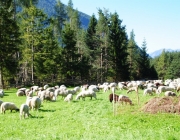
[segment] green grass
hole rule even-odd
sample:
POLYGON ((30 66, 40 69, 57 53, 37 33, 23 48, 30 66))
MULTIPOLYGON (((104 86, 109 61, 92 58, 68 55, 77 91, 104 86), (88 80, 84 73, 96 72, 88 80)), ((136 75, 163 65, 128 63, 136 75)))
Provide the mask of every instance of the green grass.
MULTIPOLYGON (((54 139, 63 140, 130 140, 176 140, 180 139, 180 116, 177 114, 168 114, 164 113, 154 114, 150 114, 142 112, 141 109, 145 102, 154 97, 155 96, 143 96, 140 89, 140 105, 137 105, 136 95, 134 92, 127 94, 132 100, 135 106, 123 105, 116 106, 116 115, 113 114, 113 108, 112 103, 109 102, 108 97, 110 91, 106 93, 101 92, 97 92, 97 100, 91 100, 87 97, 85 101, 80 100, 69 103, 65 102, 59 97, 56 102, 45 102, 43 103, 39 112, 35 111, 30 111, 32 117, 20 120, 19 113, 15 112, 6 111, 6 114, 0 114, 0 139, 3 140, 56 140, 54 139)), ((5 101, 14 102, 19 108, 22 103, 25 103, 26 97, 17 97, 15 93, 16 93, 16 89, 5 90, 6 97, 0 99, 1 100, 5 101)), ((126 95, 125 91, 118 91, 117 89, 116 94, 122 94, 126 95)))

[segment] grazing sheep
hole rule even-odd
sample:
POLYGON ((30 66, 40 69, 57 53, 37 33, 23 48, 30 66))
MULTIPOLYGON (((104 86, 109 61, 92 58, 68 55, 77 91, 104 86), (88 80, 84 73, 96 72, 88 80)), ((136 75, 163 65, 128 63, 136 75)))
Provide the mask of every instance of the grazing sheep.
POLYGON ((0 89, 0 97, 3 98, 4 94, 4 93, 3 89, 0 89))
POLYGON ((135 87, 130 87, 127 92, 128 95, 129 92, 136 91, 137 94, 138 92, 138 86, 133 86, 135 87))
POLYGON ((122 105, 124 101, 127 105, 128 102, 131 106, 132 104, 132 102, 129 98, 129 97, 123 95, 119 95, 118 101, 122 103, 122 105))
POLYGON ((118 87, 120 90, 127 89, 127 88, 123 83, 119 82, 118 85, 118 87))
POLYGON ((21 120, 23 115, 25 120, 25 116, 29 117, 30 113, 29 115, 29 106, 26 104, 22 104, 20 107, 20 118, 21 120))
POLYGON ((165 94, 165 96, 177 96, 175 92, 170 91, 166 91, 165 94))
POLYGON ((25 94, 25 92, 20 90, 19 89, 16 93, 17 96, 24 96, 25 94))
POLYGON ((118 102, 119 95, 115 94, 114 95, 114 99, 113 98, 113 93, 109 94, 109 101, 112 102, 114 100, 115 104, 117 102, 118 102))
POLYGON ((169 91, 174 91, 174 88, 167 86, 159 86, 157 90, 157 93, 158 95, 162 93, 162 92, 169 91))
POLYGON ((80 87, 78 86, 76 87, 74 87, 75 94, 76 93, 80 91, 80 87))
POLYGON ((31 109, 34 110, 34 109, 37 110, 40 108, 41 104, 41 99, 39 97, 35 96, 33 97, 31 97, 27 98, 26 103, 29 107, 30 109, 31 111, 31 109))
POLYGON ((144 89, 143 95, 147 95, 148 94, 153 95, 153 92, 156 93, 156 88, 151 87, 151 88, 144 89))
POLYGON ((73 94, 69 94, 65 97, 64 101, 69 102, 72 100, 73 100, 73 94))
POLYGON ((11 110, 12 113, 12 110, 15 110, 16 112, 20 110, 19 109, 14 103, 8 102, 3 102, 1 105, 1 113, 4 113, 4 115, 6 110, 11 110))
POLYGON ((85 99, 85 97, 90 97, 92 101, 92 97, 94 97, 96 100, 96 95, 95 91, 94 91, 90 89, 82 91, 76 96, 76 100, 80 99, 81 96, 84 101, 85 99))

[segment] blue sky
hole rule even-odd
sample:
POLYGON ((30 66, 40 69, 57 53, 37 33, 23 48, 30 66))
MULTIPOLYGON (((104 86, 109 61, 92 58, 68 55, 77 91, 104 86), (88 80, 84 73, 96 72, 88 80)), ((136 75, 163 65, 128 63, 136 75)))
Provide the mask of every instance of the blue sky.
MULTIPOLYGON (((123 21, 122 24, 126 26, 126 30, 129 37, 131 31, 134 30, 135 38, 136 43, 141 47, 143 40, 145 39, 147 43, 147 52, 150 53, 163 48, 168 49, 180 49, 180 0, 72 0, 73 4, 73 8, 78 10, 91 16, 93 13, 97 16, 98 8, 103 9, 108 9, 110 13, 118 12, 119 18, 123 21)), ((69 0, 61 0, 61 2, 67 5, 69 0)))

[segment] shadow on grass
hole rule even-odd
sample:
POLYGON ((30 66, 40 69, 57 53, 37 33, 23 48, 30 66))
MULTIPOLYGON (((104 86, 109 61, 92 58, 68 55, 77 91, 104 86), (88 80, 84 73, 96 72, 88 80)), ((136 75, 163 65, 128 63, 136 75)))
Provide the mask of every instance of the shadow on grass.
POLYGON ((37 119, 41 119, 45 117, 41 116, 34 116, 30 115, 29 118, 37 119))
POLYGON ((40 112, 55 112, 56 110, 43 109, 39 109, 40 112))

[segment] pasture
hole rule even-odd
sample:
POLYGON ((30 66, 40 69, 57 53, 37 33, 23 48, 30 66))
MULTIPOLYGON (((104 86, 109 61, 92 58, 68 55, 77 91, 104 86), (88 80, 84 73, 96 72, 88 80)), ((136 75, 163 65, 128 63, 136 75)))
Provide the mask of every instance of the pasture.
MULTIPOLYGON (((180 139, 180 114, 169 114, 165 113, 151 114, 145 113, 141 111, 142 106, 150 99, 157 95, 149 96, 143 96, 143 91, 139 89, 139 95, 140 103, 138 106, 137 102, 136 93, 132 92, 127 95, 125 90, 121 91, 116 89, 116 94, 123 94, 129 96, 133 102, 135 106, 125 105, 121 105, 115 104, 116 110, 115 114, 113 114, 113 104, 109 102, 109 98, 108 97, 111 91, 105 93, 102 91, 97 92, 97 100, 93 99, 91 100, 87 97, 85 101, 81 100, 75 101, 76 94, 73 97, 73 101, 69 103, 64 101, 59 95, 56 102, 52 102, 48 101, 43 102, 39 111, 30 111, 32 117, 27 118, 20 120, 19 113, 14 111, 11 113, 8 109, 5 114, 0 114, 0 136, 1 140, 42 140, 55 140, 53 139, 63 140, 124 140, 176 140, 180 139)), ((27 100, 25 96, 17 97, 16 94, 17 89, 10 89, 5 91, 5 96, 0 99, 3 101, 14 102, 18 107, 27 100)))

